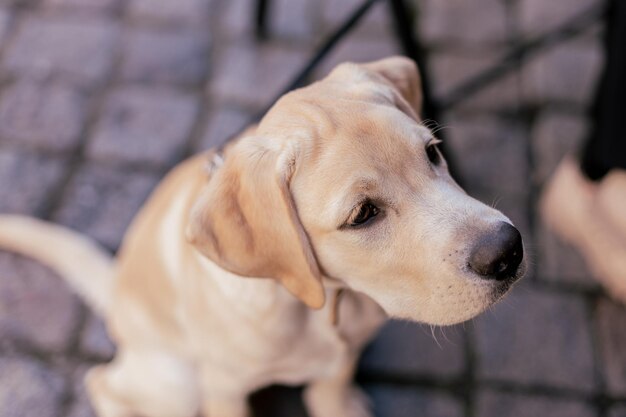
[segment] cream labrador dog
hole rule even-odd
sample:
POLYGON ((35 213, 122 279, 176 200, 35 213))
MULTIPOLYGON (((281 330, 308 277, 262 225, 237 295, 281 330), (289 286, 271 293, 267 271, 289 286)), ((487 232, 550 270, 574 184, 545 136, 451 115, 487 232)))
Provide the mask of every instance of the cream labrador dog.
POLYGON ((453 324, 474 317, 500 298, 524 272, 522 237, 504 215, 468 196, 451 178, 434 136, 419 120, 421 100, 419 75, 413 62, 398 56, 367 64, 342 64, 322 81, 283 96, 259 123, 223 149, 196 156, 176 167, 156 190, 131 225, 116 261, 88 240, 67 229, 23 217, 5 215, 0 218, 0 246, 31 256, 59 271, 104 317, 119 351, 112 363, 92 369, 87 376, 88 390, 99 417, 191 417, 200 414, 212 417, 248 417, 247 394, 270 383, 308 384, 304 397, 311 417, 370 417, 365 396, 351 383, 358 354, 388 316, 439 325, 453 324))

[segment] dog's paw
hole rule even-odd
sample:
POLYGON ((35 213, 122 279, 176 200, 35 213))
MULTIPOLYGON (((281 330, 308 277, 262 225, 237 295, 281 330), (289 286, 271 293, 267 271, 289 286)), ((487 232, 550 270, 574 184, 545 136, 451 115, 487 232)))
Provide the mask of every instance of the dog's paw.
POLYGON ((328 386, 316 385, 312 385, 304 392, 304 399, 311 417, 335 417, 339 416, 346 417, 374 417, 371 408, 371 402, 368 396, 359 388, 355 386, 349 386, 342 389, 332 389, 328 386))

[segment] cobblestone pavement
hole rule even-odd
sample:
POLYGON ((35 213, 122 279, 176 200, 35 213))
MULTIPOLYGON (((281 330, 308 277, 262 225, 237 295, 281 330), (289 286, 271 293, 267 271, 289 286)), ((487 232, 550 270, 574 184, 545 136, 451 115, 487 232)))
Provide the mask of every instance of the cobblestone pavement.
MULTIPOLYGON (((359 1, 273 0, 270 41, 256 43, 251 33, 251 0, 0 0, 0 211, 27 213, 77 228, 114 250, 134 213, 165 172, 185 155, 217 144, 240 127, 284 86, 319 42, 359 1)), ((469 191, 506 212, 521 228, 532 260, 532 273, 506 300, 487 313, 465 325, 442 329, 391 321, 364 354, 358 379, 372 396, 378 417, 562 417, 626 417, 626 309, 610 300, 594 282, 578 256, 545 229, 536 213, 536 200, 545 181, 563 154, 577 149, 587 129, 586 110, 603 59, 599 46, 600 26, 534 59, 521 59, 519 69, 445 114, 441 122, 469 191)), ((89 365, 110 359, 114 351, 101 323, 53 273, 32 261, 0 252, 0 417, 92 416, 80 379, 89 365)), ((511 46, 545 31, 596 0, 419 0, 422 12, 419 31, 428 48, 436 95, 442 96, 467 77, 490 65, 511 46)), ((322 65, 320 74, 343 60, 371 60, 398 52, 385 6, 380 4, 322 65)), ((255 395, 252 400, 261 416, 305 416, 296 388, 274 388, 255 395)))

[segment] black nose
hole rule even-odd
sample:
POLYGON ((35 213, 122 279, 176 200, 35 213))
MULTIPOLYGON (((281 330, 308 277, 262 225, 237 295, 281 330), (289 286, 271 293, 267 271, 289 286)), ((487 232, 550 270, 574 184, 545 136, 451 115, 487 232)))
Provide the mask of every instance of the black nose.
POLYGON ((482 276, 489 279, 502 280, 512 277, 523 259, 523 248, 521 235, 517 229, 508 223, 500 222, 496 230, 485 235, 477 242, 470 255, 469 260, 469 266, 473 271, 482 276))

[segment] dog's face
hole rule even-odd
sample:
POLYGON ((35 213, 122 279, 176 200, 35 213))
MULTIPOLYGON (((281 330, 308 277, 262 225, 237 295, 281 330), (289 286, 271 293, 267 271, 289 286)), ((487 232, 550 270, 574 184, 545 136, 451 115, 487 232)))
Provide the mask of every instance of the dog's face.
POLYGON ((323 81, 285 96, 266 116, 257 130, 257 137, 244 139, 227 151, 225 166, 217 171, 196 207, 189 230, 190 238, 202 252, 227 269, 246 276, 274 277, 313 308, 324 303, 322 277, 338 280, 376 300, 390 315, 433 324, 451 324, 471 318, 499 299, 524 272, 523 251, 520 235, 504 215, 468 196, 451 178, 434 136, 418 119, 420 102, 419 79, 415 66, 405 59, 392 58, 365 65, 342 65, 323 81))

